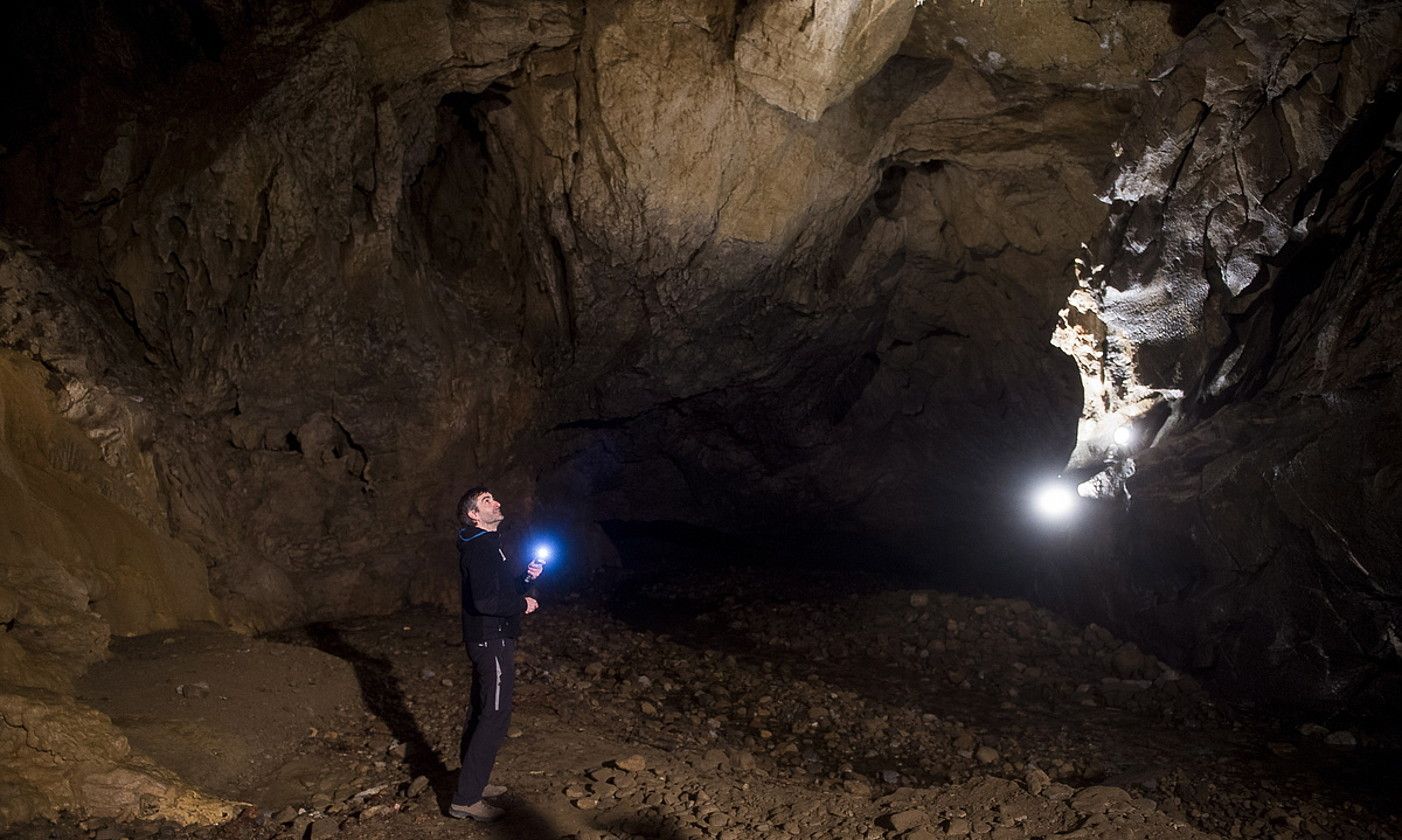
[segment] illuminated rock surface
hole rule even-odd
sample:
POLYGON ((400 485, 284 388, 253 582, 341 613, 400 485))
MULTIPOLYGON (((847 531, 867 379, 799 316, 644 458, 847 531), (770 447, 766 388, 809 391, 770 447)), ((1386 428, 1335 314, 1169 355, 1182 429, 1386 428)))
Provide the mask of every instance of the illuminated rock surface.
POLYGON ((132 16, 118 9, 32 8, 10 29, 4 53, 17 89, 0 122, 0 502, 0 676, 7 685, 66 694, 111 639, 204 619, 255 632, 454 599, 451 505, 468 482, 490 480, 516 517, 558 530, 584 561, 616 562, 621 537, 659 522, 745 535, 772 556, 855 562, 946 586, 1020 591, 1101 623, 1233 696, 1311 711, 1381 712, 1400 696, 1398 359, 1397 10, 1373 4, 962 3, 620 2, 371 2, 336 4, 193 3, 132 16), (1077 437, 1076 367, 1049 344, 1082 241, 1106 268, 1079 323, 1087 361, 1106 327, 1116 342, 1108 410, 1141 404, 1164 433, 1138 460, 1127 511, 1108 504, 1070 541, 1025 528, 1026 488, 1072 453, 1092 466, 1100 450, 1077 437))
POLYGON ((795 0, 771 0, 748 5, 737 22, 734 55, 738 78, 768 102, 809 120, 817 120, 831 105, 849 96, 855 88, 872 77, 897 51, 908 32, 917 7, 907 0, 879 0, 873 3, 856 0, 824 0, 820 3, 795 0))
POLYGON ((1402 487, 1402 447, 1396 445, 1402 395, 1393 376, 1402 344, 1396 285, 1402 254, 1395 232, 1402 223, 1396 186, 1402 95, 1398 94, 1399 18, 1395 10, 1364 6, 1346 18, 1334 3, 1300 3, 1290 15, 1242 7, 1213 18, 1152 73, 1141 119, 1124 134, 1124 153, 1107 190, 1112 216, 1090 250, 1105 266, 1090 285, 1092 312, 1071 312, 1082 339, 1102 335, 1104 353, 1087 367, 1086 419, 1072 464, 1096 464, 1105 455, 1115 415, 1139 418, 1137 433, 1160 441, 1140 457, 1128 487, 1133 503, 1110 524, 1115 534, 1081 565, 1064 593, 1093 582, 1111 592, 1102 611, 1123 628, 1134 626, 1173 660, 1209 671, 1241 697, 1321 707, 1336 703, 1382 711, 1399 697, 1398 599, 1402 594, 1396 551, 1402 536, 1395 500, 1402 487))

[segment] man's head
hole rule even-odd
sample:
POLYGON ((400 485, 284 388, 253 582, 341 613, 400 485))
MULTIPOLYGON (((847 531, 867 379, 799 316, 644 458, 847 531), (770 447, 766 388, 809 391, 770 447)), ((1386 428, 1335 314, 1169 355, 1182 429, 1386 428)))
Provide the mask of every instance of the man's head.
POLYGON ((476 527, 488 531, 495 531, 504 518, 501 512, 501 506, 489 489, 483 486, 477 486, 468 490, 460 499, 458 509, 460 520, 464 526, 476 527))

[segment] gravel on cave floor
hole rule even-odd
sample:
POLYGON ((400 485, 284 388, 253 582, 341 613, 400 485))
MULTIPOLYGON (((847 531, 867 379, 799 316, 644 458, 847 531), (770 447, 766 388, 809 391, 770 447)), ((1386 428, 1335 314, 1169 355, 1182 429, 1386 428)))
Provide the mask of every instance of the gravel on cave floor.
POLYGON ((469 675, 455 616, 429 608, 341 622, 254 640, 207 628, 123 641, 100 673, 84 680, 84 699, 112 715, 135 744, 214 792, 255 802, 238 821, 213 828, 66 818, 19 827, 19 838, 526 838, 992 838, 1402 838, 1397 752, 1362 732, 1332 730, 1314 721, 1278 721, 1215 703, 1191 680, 1095 625, 1081 626, 1020 600, 970 598, 935 592, 862 589, 834 597, 826 581, 787 587, 766 573, 731 571, 722 579, 702 574, 634 581, 606 598, 565 597, 530 617, 519 648, 515 718, 494 779, 509 786, 507 819, 489 826, 449 820, 442 815, 452 788, 469 675))

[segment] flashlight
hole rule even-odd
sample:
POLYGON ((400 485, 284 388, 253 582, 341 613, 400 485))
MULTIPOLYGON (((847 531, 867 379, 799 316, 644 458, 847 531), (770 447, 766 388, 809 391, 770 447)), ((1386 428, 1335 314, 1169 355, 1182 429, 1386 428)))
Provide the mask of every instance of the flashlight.
POLYGON ((548 563, 554 557, 554 549, 549 543, 537 543, 532 552, 532 556, 533 560, 542 564, 548 563))
POLYGON ((1039 487, 1034 494, 1033 502, 1036 510, 1044 518, 1050 520, 1064 520, 1073 512, 1077 497, 1076 492, 1065 483, 1058 481, 1049 481, 1039 487))
POLYGON ((1128 446, 1133 440, 1134 435, 1132 426, 1128 424, 1124 424, 1115 429, 1113 433, 1113 440, 1114 444, 1122 448, 1128 446))

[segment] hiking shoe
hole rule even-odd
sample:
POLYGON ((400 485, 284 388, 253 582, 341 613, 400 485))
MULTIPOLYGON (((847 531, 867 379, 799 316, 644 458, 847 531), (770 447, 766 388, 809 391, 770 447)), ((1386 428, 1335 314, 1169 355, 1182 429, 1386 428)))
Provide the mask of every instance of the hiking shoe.
POLYGON ((482 791, 482 797, 487 798, 491 798, 503 796, 508 792, 508 788, 503 785, 491 784, 487 784, 482 791))
POLYGON ((504 809, 491 805, 484 800, 480 800, 472 805, 465 805, 452 804, 448 812, 449 816, 456 819, 470 819, 481 822, 489 822, 497 820, 505 814, 504 809))

